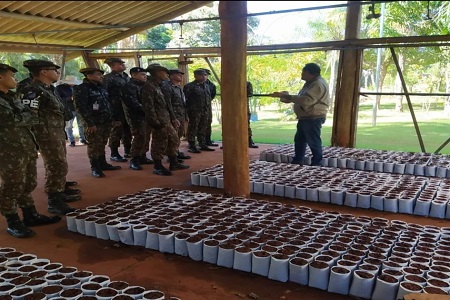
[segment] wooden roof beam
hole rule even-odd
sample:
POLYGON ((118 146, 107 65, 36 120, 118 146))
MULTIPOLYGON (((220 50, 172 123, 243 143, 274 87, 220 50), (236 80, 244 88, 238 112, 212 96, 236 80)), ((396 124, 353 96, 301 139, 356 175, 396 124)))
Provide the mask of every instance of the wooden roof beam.
MULTIPOLYGON (((41 22, 54 24, 58 25, 75 27, 84 28, 88 27, 92 28, 99 27, 104 27, 105 25, 94 23, 90 23, 80 22, 68 20, 51 18, 47 17, 30 15, 13 12, 9 12, 2 10, 4 11, 0 11, 0 18, 21 19, 19 20, 30 21, 41 22)), ((124 28, 127 26, 123 26, 124 28)))
MULTIPOLYGON (((149 28, 156 26, 154 25, 148 25, 144 26, 139 26, 117 34, 98 43, 91 45, 85 48, 102 48, 121 40, 146 30, 149 28)), ((176 10, 171 12, 156 19, 152 20, 152 22, 159 22, 169 20, 177 17, 187 12, 194 10, 207 4, 212 1, 195 1, 189 5, 176 10)), ((78 51, 73 51, 75 52, 68 53, 67 60, 70 60, 80 56, 82 52, 78 51)))

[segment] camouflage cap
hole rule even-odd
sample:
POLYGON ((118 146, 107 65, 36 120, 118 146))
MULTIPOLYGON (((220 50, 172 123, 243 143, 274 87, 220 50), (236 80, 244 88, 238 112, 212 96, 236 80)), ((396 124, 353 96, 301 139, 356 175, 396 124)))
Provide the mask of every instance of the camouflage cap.
POLYGON ((148 72, 148 70, 141 67, 134 67, 130 69, 130 74, 138 73, 143 72, 148 72))
POLYGON ((19 71, 13 67, 10 66, 6 64, 0 63, 0 70, 9 70, 15 73, 19 71))
POLYGON ((169 73, 169 70, 161 65, 159 64, 150 64, 146 69, 150 74, 154 74, 158 71, 160 71, 162 70, 168 73, 169 73))
POLYGON ((196 75, 208 75, 208 74, 205 69, 198 69, 193 72, 195 76, 196 75))
POLYGON ((122 58, 115 57, 111 57, 113 58, 109 58, 105 59, 104 63, 110 65, 114 63, 124 63, 126 62, 121 59, 122 58))
POLYGON ((86 68, 80 69, 79 72, 85 75, 94 73, 95 72, 101 72, 103 75, 105 71, 101 70, 101 69, 93 67, 88 67, 86 68))
POLYGON ((23 66, 29 69, 38 69, 53 68, 60 69, 61 67, 55 64, 51 61, 46 60, 34 59, 30 59, 32 60, 27 60, 23 62, 23 66))
POLYGON ((179 74, 184 75, 184 72, 183 72, 178 69, 170 69, 168 73, 170 75, 175 74, 179 74))

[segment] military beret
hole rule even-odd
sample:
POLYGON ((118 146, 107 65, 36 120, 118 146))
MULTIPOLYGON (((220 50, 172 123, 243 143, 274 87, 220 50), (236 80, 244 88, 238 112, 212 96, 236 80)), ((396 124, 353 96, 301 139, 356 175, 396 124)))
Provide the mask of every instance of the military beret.
POLYGON ((184 72, 182 72, 178 69, 170 69, 168 73, 170 74, 168 75, 176 74, 180 74, 184 75, 184 72))
POLYGON ((79 72, 85 75, 95 73, 93 72, 97 72, 97 71, 102 73, 103 75, 105 71, 102 70, 98 68, 92 67, 88 67, 86 68, 80 69, 79 72))
POLYGON ((124 63, 126 62, 121 59, 122 58, 113 57, 111 58, 109 58, 105 59, 104 63, 110 65, 114 63, 124 63))
POLYGON ((9 70, 15 73, 19 71, 18 70, 6 64, 0 63, 0 70, 9 70))
POLYGON ((135 73, 144 72, 148 72, 148 70, 140 67, 134 67, 130 69, 130 73, 132 74, 135 73))
POLYGON ((197 75, 208 75, 208 74, 205 69, 198 69, 194 71, 194 74, 197 75))
POLYGON ((23 66, 29 69, 36 69, 53 68, 60 69, 61 67, 55 64, 51 61, 46 60, 34 59, 30 59, 32 60, 27 60, 23 62, 23 66))
POLYGON ((152 74, 153 74, 158 71, 162 71, 161 70, 168 72, 166 73, 169 73, 169 70, 168 69, 164 67, 159 64, 150 64, 147 68, 146 70, 152 74))

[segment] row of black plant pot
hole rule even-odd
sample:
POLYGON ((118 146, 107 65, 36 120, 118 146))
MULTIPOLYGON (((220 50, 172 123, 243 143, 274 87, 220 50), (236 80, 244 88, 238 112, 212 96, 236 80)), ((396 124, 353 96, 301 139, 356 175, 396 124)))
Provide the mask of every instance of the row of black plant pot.
MULTIPOLYGON (((403 174, 432 177, 450 178, 450 155, 429 153, 419 153, 366 149, 347 148, 339 147, 323 147, 323 156, 322 165, 324 166, 340 168, 403 174)), ((290 163, 295 155, 294 144, 286 144, 267 149, 260 152, 259 160, 281 163, 290 163)), ((310 166, 312 155, 308 147, 305 158, 304 163, 310 166)))
MULTIPOLYGON (((285 197, 317 202, 321 202, 391 212, 450 219, 450 179, 436 178, 429 178, 418 176, 371 172, 367 171, 345 170, 337 168, 305 166, 261 161, 251 161, 249 166, 250 172, 250 191, 253 193, 285 197)), ((192 185, 206 186, 219 188, 223 188, 223 165, 216 166, 191 173, 191 181, 192 185)))
POLYGON ((290 281, 335 293, 348 294, 366 298, 390 300, 420 285, 416 292, 428 292, 432 290, 447 294, 450 288, 450 264, 447 258, 450 254, 450 228, 412 224, 397 220, 390 221, 383 218, 356 217, 352 215, 321 211, 302 206, 286 205, 276 202, 187 191, 164 188, 154 188, 74 212, 67 217, 69 230, 103 239, 108 239, 165 253, 173 253, 220 266, 253 273, 283 282, 290 281), (361 282, 366 280, 365 288, 361 290, 361 282))

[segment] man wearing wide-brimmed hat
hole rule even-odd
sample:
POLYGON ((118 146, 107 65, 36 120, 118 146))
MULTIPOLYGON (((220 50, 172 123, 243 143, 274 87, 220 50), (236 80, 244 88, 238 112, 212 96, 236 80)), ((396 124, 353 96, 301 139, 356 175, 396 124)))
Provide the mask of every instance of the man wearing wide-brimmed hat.
POLYGON ((125 157, 129 157, 129 153, 131 148, 131 141, 132 139, 130 127, 126 121, 123 108, 123 96, 122 91, 126 84, 130 81, 130 76, 125 72, 126 68, 125 61, 117 57, 107 58, 104 62, 110 67, 111 72, 103 77, 103 83, 108 93, 110 102, 113 112, 113 120, 111 132, 109 139, 109 146, 111 150, 110 160, 117 162, 125 162, 128 160, 125 157), (121 140, 124 147, 124 156, 120 155, 118 150, 121 140))
POLYGON ((66 189, 66 178, 68 171, 65 129, 65 116, 66 110, 60 98, 52 84, 58 81, 60 75, 59 66, 50 61, 45 60, 31 59, 23 62, 23 66, 26 67, 33 76, 33 80, 31 84, 23 88, 19 96, 23 104, 33 107, 34 103, 39 103, 38 113, 39 117, 39 123, 33 126, 40 153, 43 159, 46 173, 45 191, 48 195, 48 211, 54 213, 64 215, 75 210, 67 205, 65 202, 71 200, 79 200, 80 196, 75 194, 80 190, 76 190, 73 195, 68 196, 64 193, 66 189))
POLYGON ((209 148, 206 142, 206 134, 209 117, 209 111, 211 107, 211 91, 209 86, 206 81, 207 79, 207 72, 203 69, 196 69, 194 73, 195 80, 185 85, 183 89, 186 97, 186 106, 189 119, 188 133, 187 134, 189 147, 188 151, 192 153, 201 153, 201 150, 206 151, 213 151, 216 149, 209 148), (199 148, 195 145, 198 141, 199 148))
POLYGON ((81 144, 87 144, 84 135, 84 130, 79 116, 76 112, 73 100, 73 87, 82 83, 77 77, 72 75, 68 75, 64 80, 60 80, 60 84, 56 87, 56 90, 60 96, 64 105, 72 114, 73 118, 67 121, 66 122, 65 130, 71 147, 76 147, 75 138, 73 134, 73 125, 75 118, 77 122, 79 135, 81 144))
MULTIPOLYGON (((162 91, 167 101, 171 103, 174 114, 180 125, 177 129, 179 140, 185 135, 187 126, 188 118, 186 109, 185 98, 184 93, 181 86, 182 78, 184 73, 177 69, 170 69, 169 72, 169 81, 162 86, 162 91)), ((178 159, 190 159, 191 157, 179 151, 178 154, 178 159)))
POLYGON ((175 128, 179 127, 179 123, 174 114, 170 103, 167 102, 161 90, 161 84, 168 79, 168 69, 160 65, 153 64, 146 69, 152 75, 144 85, 141 91, 142 103, 145 114, 146 121, 153 127, 151 147, 151 155, 154 161, 154 168, 153 173, 159 175, 167 176, 172 175, 171 171, 185 169, 190 167, 181 163, 177 160, 179 139, 175 128), (168 156, 170 163, 169 171, 162 164, 162 160, 164 155, 168 156))

